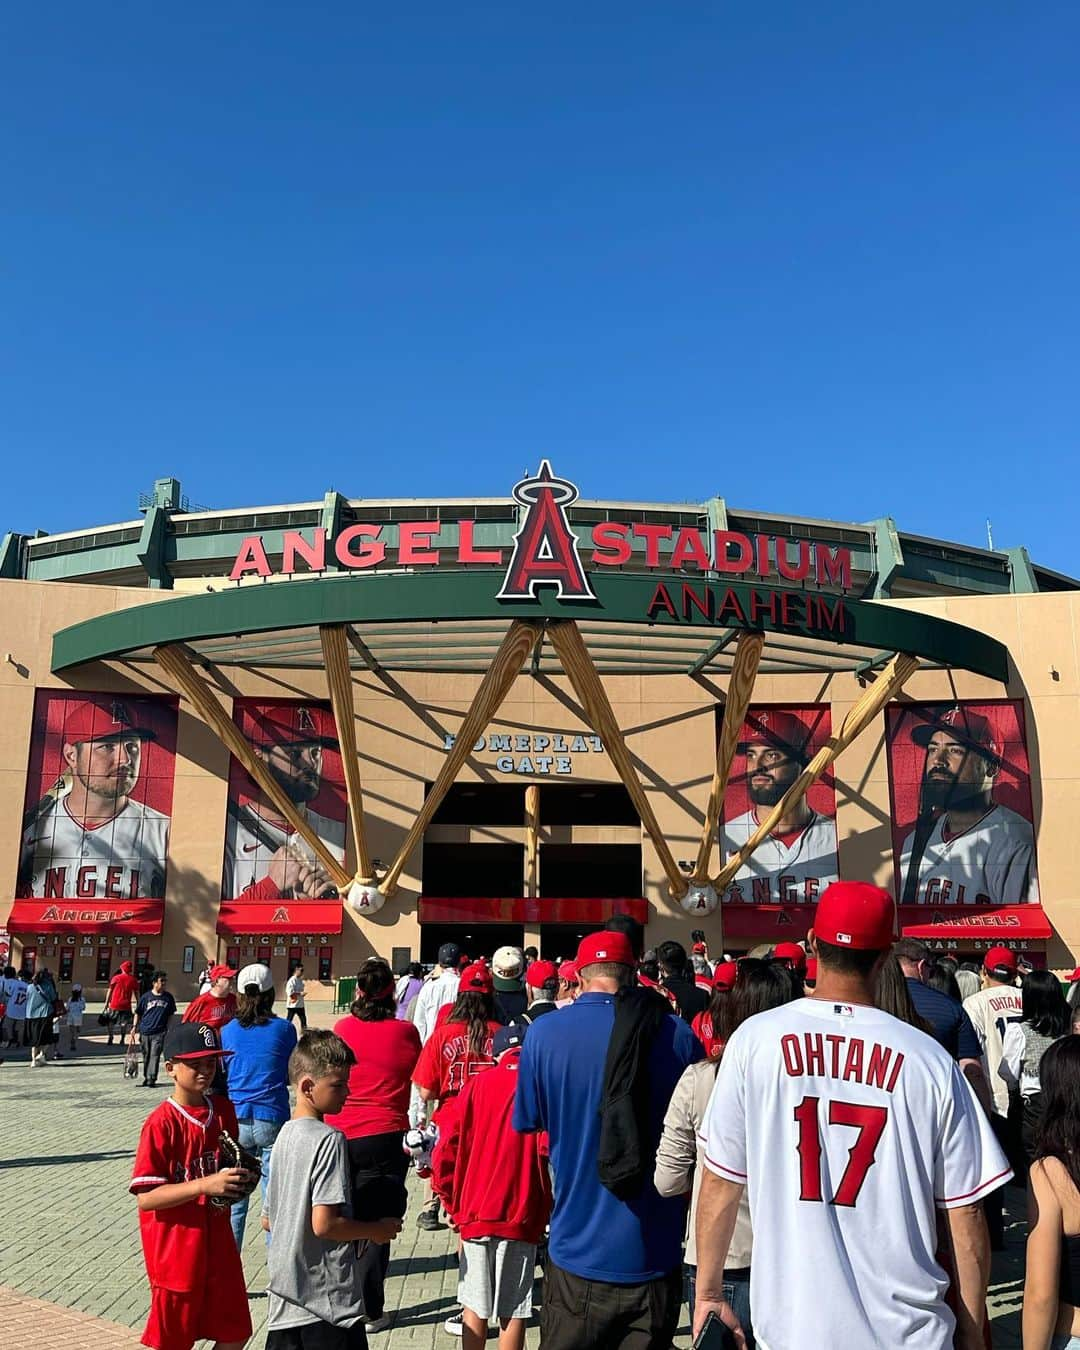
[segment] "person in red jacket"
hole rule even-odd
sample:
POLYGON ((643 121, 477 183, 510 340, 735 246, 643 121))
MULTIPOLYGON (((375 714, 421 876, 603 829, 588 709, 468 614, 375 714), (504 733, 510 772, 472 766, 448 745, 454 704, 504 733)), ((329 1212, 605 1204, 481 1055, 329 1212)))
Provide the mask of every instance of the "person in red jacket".
POLYGON ((119 1045, 123 1048, 133 1025, 133 1000, 139 997, 139 981, 133 974, 132 962, 128 959, 121 962, 120 971, 109 980, 106 1008, 112 1016, 108 1024, 108 1045, 112 1046, 114 1035, 118 1036, 119 1045))
POLYGON ((458 1298, 463 1308, 462 1350, 483 1350, 491 1316, 499 1319, 499 1350, 523 1350, 526 1326, 532 1312, 532 1293, 537 1247, 549 1220, 552 1206, 546 1134, 518 1134, 511 1126, 521 1045, 528 1026, 516 1024, 499 1028, 494 1038, 495 1067, 470 1080, 441 1128, 433 1159, 433 1182, 461 1239, 458 1298))
POLYGON ((722 1007, 734 985, 738 968, 736 962, 718 962, 714 970, 712 984, 712 994, 709 1006, 694 1017, 691 1028, 705 1049, 707 1058, 718 1061, 724 1048, 719 1032, 719 1027, 722 1007))
POLYGON ((227 965, 215 965, 208 971, 211 983, 209 991, 196 997, 184 1012, 182 1020, 189 1023, 210 1025, 220 1034, 222 1027, 236 1016, 238 1004, 236 995, 232 990, 232 984, 237 972, 227 965))

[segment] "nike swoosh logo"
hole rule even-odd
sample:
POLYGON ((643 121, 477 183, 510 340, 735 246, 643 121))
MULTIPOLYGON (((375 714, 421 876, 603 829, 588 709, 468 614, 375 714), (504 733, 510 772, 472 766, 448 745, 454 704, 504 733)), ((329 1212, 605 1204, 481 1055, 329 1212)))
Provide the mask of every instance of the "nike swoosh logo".
POLYGON ((252 844, 246 844, 242 846, 242 852, 248 853, 256 851, 259 846, 256 842, 252 844))

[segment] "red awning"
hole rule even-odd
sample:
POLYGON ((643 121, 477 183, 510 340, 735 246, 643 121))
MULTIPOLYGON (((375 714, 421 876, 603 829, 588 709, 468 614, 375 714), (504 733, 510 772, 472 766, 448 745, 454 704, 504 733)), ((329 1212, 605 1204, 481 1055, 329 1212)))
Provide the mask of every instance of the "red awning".
POLYGON ((954 907, 900 906, 901 930, 904 936, 922 939, 976 940, 980 942, 1023 940, 1048 940, 1052 935, 1052 928, 1041 906, 1036 903, 1007 907, 954 907))
POLYGON ((156 935, 162 932, 165 902, 159 899, 124 901, 62 901, 35 899, 15 900, 6 924, 10 932, 41 934, 76 933, 122 935, 156 935))
MULTIPOLYGON (((899 906, 898 913, 900 932, 909 937, 975 941, 1046 940, 1052 936, 1052 929, 1041 906, 1035 903, 1009 907, 975 906, 930 907, 926 906, 899 906)), ((749 938, 761 943, 805 938, 814 921, 816 905, 777 905, 729 902, 722 905, 724 938, 749 938)))
POLYGON ((311 900, 264 902, 237 900, 221 901, 217 926, 218 934, 226 937, 263 934, 278 936, 306 934, 341 934, 343 921, 343 905, 340 900, 324 901, 311 900))
POLYGON ((648 922, 648 901, 641 897, 618 898, 576 897, 541 898, 442 897, 420 896, 418 910, 419 922, 444 924, 461 923, 538 923, 601 924, 617 913, 629 914, 643 925, 648 922))

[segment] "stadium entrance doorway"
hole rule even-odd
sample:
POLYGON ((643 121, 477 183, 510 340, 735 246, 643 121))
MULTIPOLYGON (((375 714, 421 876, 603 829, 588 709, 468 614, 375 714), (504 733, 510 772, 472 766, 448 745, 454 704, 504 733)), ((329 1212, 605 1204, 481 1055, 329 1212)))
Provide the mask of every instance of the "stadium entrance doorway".
POLYGON ((520 947, 524 946, 524 929, 522 924, 488 923, 469 922, 465 923, 442 923, 422 924, 420 931, 420 961, 426 964, 433 964, 437 959, 439 947, 446 942, 455 942, 463 953, 474 959, 483 956, 490 962, 495 950, 504 945, 520 947))

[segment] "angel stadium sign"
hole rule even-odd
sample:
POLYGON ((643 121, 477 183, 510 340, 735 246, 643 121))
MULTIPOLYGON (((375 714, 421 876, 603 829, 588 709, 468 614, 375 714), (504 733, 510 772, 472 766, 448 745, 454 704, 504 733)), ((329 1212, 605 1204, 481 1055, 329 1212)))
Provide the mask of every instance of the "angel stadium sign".
POLYGON ((475 540, 475 520, 452 522, 420 519, 387 524, 355 522, 332 536, 323 528, 282 531, 280 567, 273 567, 261 534, 244 537, 228 577, 232 580, 325 571, 330 566, 352 571, 384 568, 506 566, 499 600, 536 599, 538 587, 552 587, 560 600, 594 600, 589 571, 635 565, 646 569, 804 583, 846 591, 852 589, 850 549, 817 541, 716 529, 711 531, 642 521, 605 520, 573 530, 565 511, 579 496, 576 484, 556 476, 545 458, 534 477, 525 477, 513 487, 513 498, 524 510, 511 547, 481 547, 475 540))

